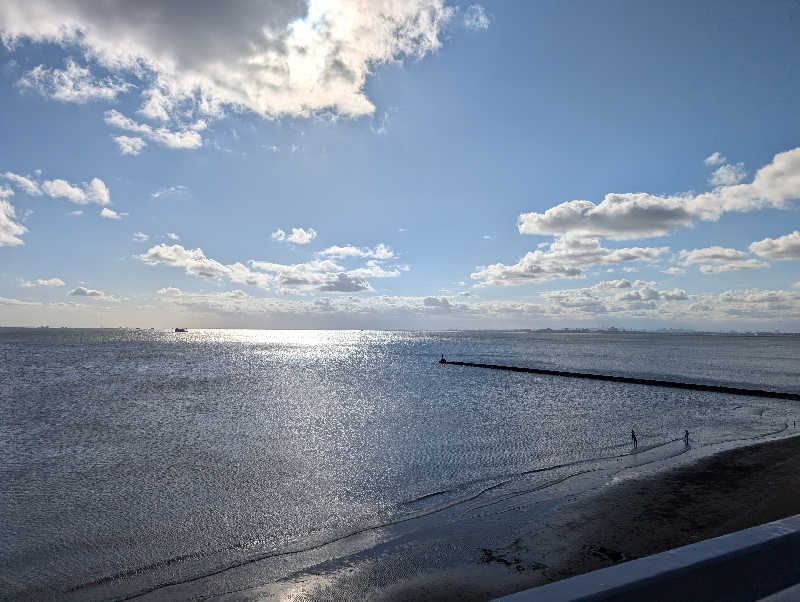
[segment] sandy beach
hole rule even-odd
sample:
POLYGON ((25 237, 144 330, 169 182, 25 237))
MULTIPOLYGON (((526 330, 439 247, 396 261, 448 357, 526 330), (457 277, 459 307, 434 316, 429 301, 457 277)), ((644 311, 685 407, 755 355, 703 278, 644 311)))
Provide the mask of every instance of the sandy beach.
POLYGON ((582 499, 572 504, 574 510, 585 510, 584 545, 568 558, 557 574, 548 575, 548 581, 601 568, 623 560, 645 556, 800 513, 800 436, 722 452, 684 467, 677 468, 649 478, 633 480, 610 487, 595 497, 582 499))
MULTIPOLYGON (((558 514, 569 519, 551 524, 552 529, 574 544, 571 552, 566 554, 560 562, 542 569, 534 582, 546 583, 732 532, 800 513, 800 436, 726 451, 690 464, 648 477, 634 479, 606 487, 599 493, 567 502, 558 514), (581 517, 577 523, 573 517, 581 517)), ((528 533, 515 543, 520 554, 508 554, 513 548, 493 552, 512 559, 509 569, 526 562, 526 551, 536 548, 535 537, 528 533)))
POLYGON ((423 541, 414 541, 420 532, 391 537, 392 545, 384 544, 301 571, 279 585, 240 590, 229 599, 345 600, 350 599, 406 600, 484 600, 786 517, 800 512, 800 436, 726 451, 649 476, 629 478, 574 497, 566 497, 547 511, 545 520, 530 519, 544 508, 522 509, 517 516, 473 522, 471 531, 451 527, 439 538, 434 527, 427 531, 423 541))

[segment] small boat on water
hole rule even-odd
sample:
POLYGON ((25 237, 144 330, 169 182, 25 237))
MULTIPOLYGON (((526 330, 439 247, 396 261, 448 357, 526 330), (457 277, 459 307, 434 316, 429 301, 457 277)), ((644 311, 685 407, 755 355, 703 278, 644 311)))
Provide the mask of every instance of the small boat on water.
POLYGON ((185 328, 177 328, 176 326, 175 331, 177 333, 183 333, 187 332, 187 329, 185 328))

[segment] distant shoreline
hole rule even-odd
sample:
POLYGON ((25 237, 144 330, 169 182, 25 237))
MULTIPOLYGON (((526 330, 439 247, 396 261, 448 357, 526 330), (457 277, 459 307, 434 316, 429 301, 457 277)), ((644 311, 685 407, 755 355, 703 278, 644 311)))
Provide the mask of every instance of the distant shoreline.
MULTIPOLYGON (((745 336, 749 337, 770 336, 800 336, 800 332, 782 331, 723 330, 715 331, 701 331, 685 329, 659 329, 589 328, 568 328, 554 329, 548 328, 534 329, 526 328, 504 329, 443 329, 353 328, 331 329, 295 328, 211 327, 191 326, 191 330, 207 331, 224 330, 286 331, 383 332, 428 332, 435 333, 448 332, 471 333, 505 333, 560 334, 607 334, 616 335, 651 334, 685 336, 745 336)), ((0 325, 0 330, 128 330, 174 332, 174 327, 100 326, 78 326, 74 327, 58 325, 0 325)))

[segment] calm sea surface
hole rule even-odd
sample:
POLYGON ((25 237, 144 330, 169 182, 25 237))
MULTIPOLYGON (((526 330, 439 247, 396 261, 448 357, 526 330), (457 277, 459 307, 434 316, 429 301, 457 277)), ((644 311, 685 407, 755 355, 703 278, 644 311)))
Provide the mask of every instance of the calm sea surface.
POLYGON ((681 454, 683 428, 690 429, 694 449, 790 433, 798 404, 776 400, 437 365, 441 352, 450 359, 625 375, 800 392, 800 337, 633 334, 549 334, 518 332, 443 332, 199 330, 186 333, 128 330, 0 329, 0 599, 103 599, 123 597, 275 555, 306 549, 352 534, 422 516, 471 511, 515 490, 546 487, 544 479, 575 466, 593 466, 609 458, 654 462, 681 454), (630 428, 636 428, 643 456, 630 454, 630 428))

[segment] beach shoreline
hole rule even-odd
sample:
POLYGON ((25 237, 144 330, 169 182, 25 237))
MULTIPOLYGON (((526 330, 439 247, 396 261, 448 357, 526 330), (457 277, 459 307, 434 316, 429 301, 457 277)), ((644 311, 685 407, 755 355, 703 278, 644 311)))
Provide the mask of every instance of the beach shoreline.
POLYGON ((269 585, 244 587, 226 595, 212 586, 206 592, 216 599, 239 600, 485 600, 700 541, 800 513, 800 437, 792 436, 726 450, 647 475, 630 475, 593 490, 566 496, 549 508, 538 505, 499 521, 494 518, 474 522, 471 533, 427 531, 425 543, 418 542, 419 533, 387 534, 384 543, 342 557, 330 558, 269 585))

